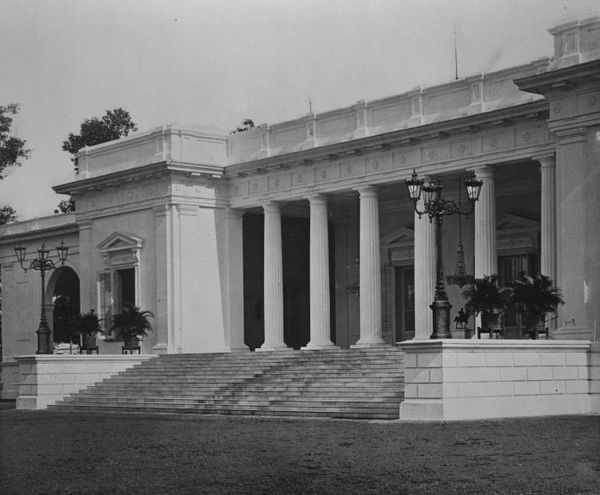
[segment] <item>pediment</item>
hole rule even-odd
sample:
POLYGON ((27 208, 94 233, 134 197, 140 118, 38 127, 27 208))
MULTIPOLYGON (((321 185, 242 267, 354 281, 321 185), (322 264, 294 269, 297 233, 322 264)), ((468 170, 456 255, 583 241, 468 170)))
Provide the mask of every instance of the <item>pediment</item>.
POLYGON ((391 248, 397 246, 404 246, 408 244, 412 245, 414 242, 414 231, 407 227, 400 226, 396 228, 382 237, 381 244, 383 248, 391 248))
POLYGON ((97 247, 102 252, 135 249, 140 249, 143 244, 143 240, 140 238, 128 233, 116 231, 110 235, 97 245, 97 247))
POLYGON ((531 232, 540 230, 540 221, 517 215, 508 213, 504 213, 499 218, 497 225, 497 231, 506 232, 531 232))

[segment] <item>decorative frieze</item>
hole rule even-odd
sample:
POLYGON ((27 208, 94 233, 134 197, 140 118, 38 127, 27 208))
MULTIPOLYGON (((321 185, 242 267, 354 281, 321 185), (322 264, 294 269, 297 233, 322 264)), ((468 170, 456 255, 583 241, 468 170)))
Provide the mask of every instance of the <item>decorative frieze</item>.
POLYGON ((370 181, 377 183, 382 181, 389 182, 403 180, 413 168, 430 167, 435 171, 455 167, 463 169, 475 168, 486 162, 493 163, 498 161, 498 156, 502 154, 502 161, 508 161, 546 152, 552 138, 549 134, 546 125, 542 121, 516 123, 503 119, 491 126, 472 126, 460 133, 447 135, 442 132, 420 141, 411 138, 404 144, 398 144, 389 149, 382 147, 360 153, 331 155, 332 159, 304 160, 291 164, 288 170, 283 171, 279 168, 263 168, 261 174, 238 175, 229 179, 228 193, 233 207, 257 206, 259 201, 270 198, 280 200, 292 194, 296 199, 300 199, 316 187, 317 192, 328 192, 335 188, 346 186, 352 188, 370 181))

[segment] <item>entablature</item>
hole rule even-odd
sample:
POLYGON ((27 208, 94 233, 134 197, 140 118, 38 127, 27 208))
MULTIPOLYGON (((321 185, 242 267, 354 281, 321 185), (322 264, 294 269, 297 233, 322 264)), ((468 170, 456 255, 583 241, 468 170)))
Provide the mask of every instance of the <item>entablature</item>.
MULTIPOLYGON (((231 206, 241 208, 259 205, 268 200, 283 201, 300 199, 312 193, 337 193, 354 189, 360 186, 388 184, 405 180, 414 168, 427 175, 436 175, 477 168, 483 165, 528 160, 534 155, 554 152, 554 145, 545 120, 547 107, 541 102, 522 107, 519 113, 495 112, 484 121, 479 118, 453 122, 454 128, 433 126, 428 129, 421 128, 421 135, 407 135, 402 133, 361 139, 320 150, 320 155, 316 155, 316 149, 291 156, 279 157, 279 161, 271 160, 254 165, 254 173, 247 167, 248 172, 229 177, 229 196, 231 206)), ((227 176, 231 173, 229 166, 226 171, 227 176)))

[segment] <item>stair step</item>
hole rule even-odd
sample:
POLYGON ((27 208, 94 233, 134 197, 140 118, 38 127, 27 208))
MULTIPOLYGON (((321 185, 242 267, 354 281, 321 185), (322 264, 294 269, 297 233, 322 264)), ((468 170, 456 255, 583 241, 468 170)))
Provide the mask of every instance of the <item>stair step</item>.
POLYGON ((403 368, 403 356, 399 348, 368 349, 235 354, 167 355, 142 363, 52 405, 51 409, 64 411, 91 410, 102 412, 133 412, 208 414, 241 414, 275 416, 317 416, 341 418, 397 419, 404 391, 403 368))

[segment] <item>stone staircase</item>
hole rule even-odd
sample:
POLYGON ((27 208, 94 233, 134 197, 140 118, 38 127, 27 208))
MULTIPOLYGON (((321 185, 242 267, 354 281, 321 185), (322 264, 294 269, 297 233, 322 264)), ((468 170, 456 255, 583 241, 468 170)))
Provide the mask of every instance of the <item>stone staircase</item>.
POLYGON ((295 351, 236 354, 187 354, 163 355, 131 368, 52 405, 49 409, 65 411, 80 411, 84 410, 126 412, 257 415, 270 416, 300 416, 365 419, 397 419, 404 388, 402 354, 398 348, 386 347, 344 350, 295 351))

